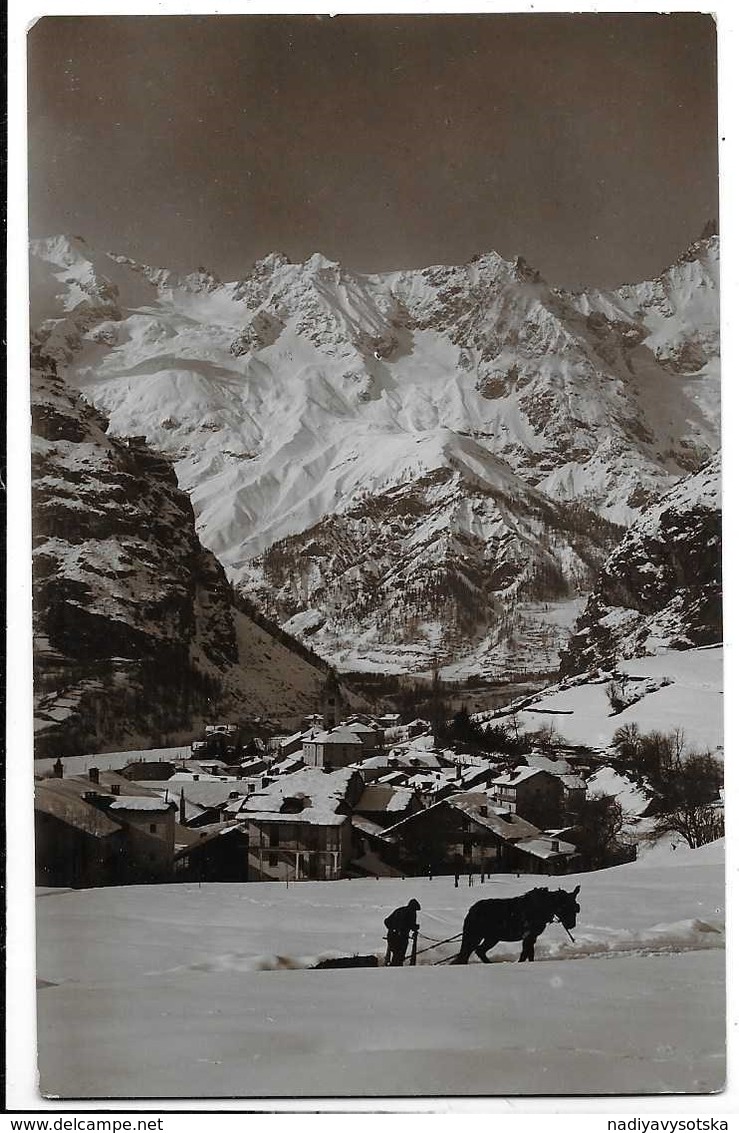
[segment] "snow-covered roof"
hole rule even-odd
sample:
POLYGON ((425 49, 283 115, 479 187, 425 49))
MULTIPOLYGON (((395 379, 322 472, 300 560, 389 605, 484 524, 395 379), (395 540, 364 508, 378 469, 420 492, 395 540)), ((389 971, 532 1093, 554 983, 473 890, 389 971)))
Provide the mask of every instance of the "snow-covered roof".
POLYGON ((364 816, 359 814, 353 814, 351 818, 351 825, 358 830, 368 835, 379 837, 385 836, 385 828, 381 826, 364 816))
POLYGON ((389 758, 387 754, 380 753, 380 754, 373 755, 361 760, 361 763, 357 763, 357 767, 361 766, 362 769, 368 769, 388 767, 389 765, 389 758))
POLYGON ((157 793, 162 797, 167 797, 179 805, 181 793, 183 793, 186 801, 205 808, 209 808, 223 805, 235 794, 241 796, 249 793, 246 781, 242 779, 235 779, 224 782, 217 780, 205 779, 207 780, 178 780, 173 785, 172 780, 167 781, 157 793))
POLYGON ((326 745, 328 744, 347 745, 347 744, 361 746, 361 741, 355 733, 347 728, 337 728, 329 731, 320 732, 314 736, 310 742, 326 745))
POLYGON ((287 757, 280 761, 273 763, 269 769, 269 773, 282 776, 290 775, 300 769, 304 768, 304 762, 301 755, 296 754, 287 757))
POLYGON ((406 777, 406 785, 411 788, 425 791, 432 790, 436 790, 453 783, 453 778, 442 771, 428 770, 424 771, 419 771, 406 777))
POLYGON ((77 795, 58 791, 49 786, 55 780, 46 780, 36 785, 35 796, 35 809, 85 833, 100 838, 115 834, 121 830, 120 825, 109 818, 106 813, 77 795))
POLYGON ((485 794, 476 792, 464 792, 450 796, 444 801, 454 808, 463 812, 481 826, 489 830, 507 842, 516 842, 525 837, 538 837, 542 832, 535 826, 517 815, 491 806, 485 794))
POLYGON ((169 810, 173 804, 164 802, 162 798, 139 796, 120 796, 112 798, 114 799, 109 805, 109 810, 114 811, 123 810, 160 812, 169 810))
POLYGON ((533 837, 517 840, 516 844, 517 848, 538 858, 545 860, 562 856, 571 856, 577 852, 576 847, 572 844, 562 840, 542 837, 533 837), (554 840, 557 844, 557 849, 553 845, 554 840))
POLYGON ((379 729, 375 727, 366 724, 360 721, 347 724, 345 729, 361 735, 377 736, 379 729))
POLYGON ((312 728, 305 731, 299 731, 288 736, 281 737, 278 742, 278 747, 283 748, 298 741, 309 738, 314 734, 312 728))
POLYGON ((346 767, 329 773, 320 768, 305 768, 284 779, 278 779, 263 791, 245 799, 239 813, 247 820, 266 822, 292 822, 325 825, 342 825, 347 819, 346 813, 339 813, 338 809, 345 801, 350 782, 357 772, 346 767), (286 800, 301 799, 302 795, 302 809, 285 812, 282 808, 286 800))
POLYGON ((414 792, 411 788, 376 783, 366 786, 356 806, 356 811, 368 811, 372 813, 381 813, 404 812, 412 803, 414 792))
POLYGON ((579 774, 575 772, 565 759, 553 760, 544 754, 532 753, 526 757, 526 763, 530 767, 545 771, 557 777, 568 790, 585 789, 586 785, 585 779, 579 774))
POLYGON ((551 777, 558 778, 553 773, 537 767, 519 766, 512 772, 499 776, 492 780, 492 785, 512 786, 516 786, 540 774, 546 774, 551 777))
POLYGON ((405 818, 385 830, 385 836, 391 838, 414 822, 427 820, 425 816, 444 813, 442 808, 451 807, 507 842, 514 843, 522 838, 541 836, 541 830, 514 814, 490 806, 486 794, 478 792, 460 792, 433 804, 429 807, 405 818))

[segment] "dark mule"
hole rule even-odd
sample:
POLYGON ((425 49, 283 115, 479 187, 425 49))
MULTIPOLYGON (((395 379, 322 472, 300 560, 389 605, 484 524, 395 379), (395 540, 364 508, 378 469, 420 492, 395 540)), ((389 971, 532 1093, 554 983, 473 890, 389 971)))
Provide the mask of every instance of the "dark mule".
POLYGON ((523 941, 519 961, 533 960, 535 942, 544 929, 557 918, 567 930, 574 928, 580 907, 576 899, 580 889, 579 884, 573 892, 536 888, 517 898, 483 900, 473 905, 465 916, 460 952, 451 963, 465 964, 474 950, 482 961, 488 963, 487 952, 500 941, 523 941))

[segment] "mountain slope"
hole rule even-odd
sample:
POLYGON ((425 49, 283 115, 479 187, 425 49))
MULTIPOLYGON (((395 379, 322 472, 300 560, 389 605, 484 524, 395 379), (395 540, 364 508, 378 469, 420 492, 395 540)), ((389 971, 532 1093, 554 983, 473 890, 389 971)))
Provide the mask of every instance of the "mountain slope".
POLYGON ((579 673, 597 665, 612 666, 618 658, 630 658, 666 648, 683 648, 720 642, 722 634, 720 456, 716 456, 699 472, 679 483, 635 522, 603 566, 596 585, 562 659, 562 674, 579 673))
MULTIPOLYGON (((410 579, 400 570, 394 595, 392 569, 372 564, 374 541, 390 538, 392 519, 375 531, 377 510, 406 494, 419 513, 419 558, 411 588, 433 590, 440 550, 421 529, 482 505, 485 521, 472 520, 465 537, 486 539, 500 521, 483 499, 548 499, 554 524, 514 536, 521 585, 532 563, 551 559, 567 587, 544 592, 539 609, 502 644, 496 596, 485 596, 470 645, 466 606, 448 602, 438 627, 402 663, 427 668, 431 653, 494 671, 520 652, 523 665, 546 668, 552 660, 549 601, 588 593, 595 568, 612 546, 613 528, 587 519, 592 541, 581 564, 555 508, 564 503, 624 525, 718 447, 717 237, 704 238, 658 280, 613 292, 566 293, 551 287, 520 259, 512 263, 491 252, 464 265, 362 276, 317 254, 299 265, 274 252, 237 282, 223 283, 205 269, 183 277, 111 254, 101 256, 76 237, 34 242, 32 269, 33 321, 37 341, 67 367, 67 376, 108 415, 113 435, 140 435, 174 460, 179 483, 191 497, 202 542, 216 554, 237 588, 257 587, 264 607, 351 665, 373 664, 373 649, 380 640, 383 665, 408 626, 388 641, 368 622, 359 627, 351 611, 346 624, 325 599, 337 578, 323 551, 311 564, 312 580, 271 598, 265 572, 285 547, 297 556, 317 531, 331 543, 351 530, 360 592, 380 588, 375 600, 393 621, 410 579), (427 497, 427 483, 446 483, 444 504, 427 497), (367 509, 366 542, 356 543, 356 525, 367 509)), ((496 533, 493 549, 480 548, 474 582, 487 586, 486 573, 501 563, 496 533)), ((577 607, 557 615, 557 645, 577 607)), ((410 550, 411 525, 404 525, 402 554, 410 550)))
POLYGON ((36 756, 100 750, 138 740, 154 742, 157 736, 186 737, 215 713, 283 713, 290 718, 316 706, 325 673, 290 651, 234 607, 232 592, 219 563, 197 540, 191 504, 178 487, 169 462, 138 441, 122 441, 106 435, 106 420, 64 385, 52 362, 37 352, 32 370, 35 696, 36 756))

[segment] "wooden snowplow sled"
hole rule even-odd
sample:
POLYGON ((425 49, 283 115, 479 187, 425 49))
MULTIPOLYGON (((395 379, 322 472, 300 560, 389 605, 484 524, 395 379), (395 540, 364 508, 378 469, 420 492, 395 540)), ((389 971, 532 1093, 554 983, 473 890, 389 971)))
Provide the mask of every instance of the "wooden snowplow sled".
POLYGON ((374 955, 353 955, 323 960, 313 966, 313 970, 336 969, 379 967, 379 962, 378 957, 374 955))

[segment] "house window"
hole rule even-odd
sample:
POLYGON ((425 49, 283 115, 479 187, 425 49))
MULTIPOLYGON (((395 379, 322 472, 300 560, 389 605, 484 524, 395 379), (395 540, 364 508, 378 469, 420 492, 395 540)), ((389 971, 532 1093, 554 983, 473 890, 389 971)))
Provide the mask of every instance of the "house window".
POLYGON ((270 853, 268 856, 268 864, 270 868, 276 868, 278 864, 278 855, 275 853, 270 853))
POLYGON ((157 833, 157 825, 155 824, 150 824, 149 827, 149 832, 153 834, 157 833))

